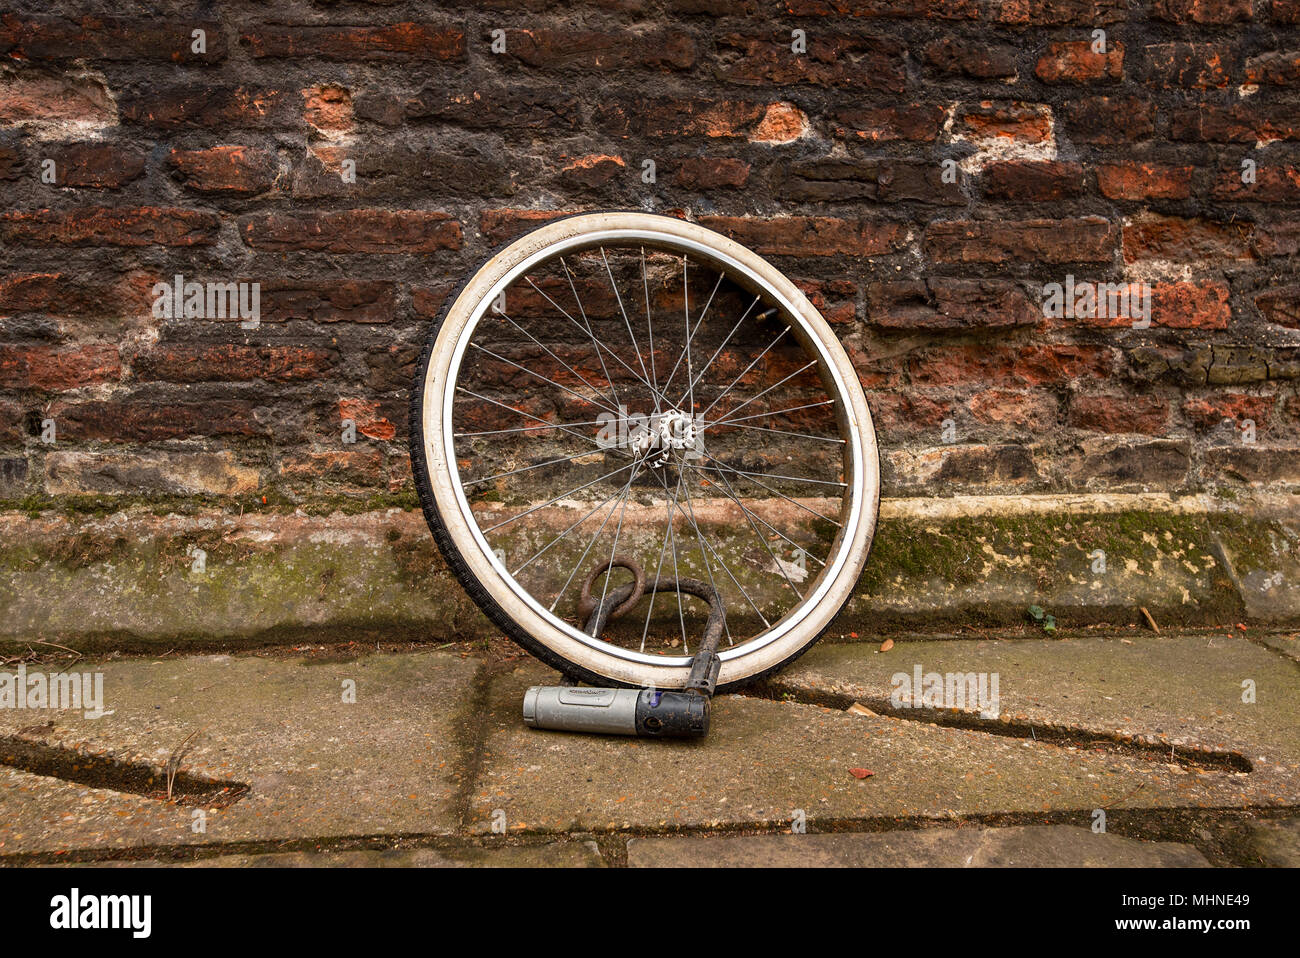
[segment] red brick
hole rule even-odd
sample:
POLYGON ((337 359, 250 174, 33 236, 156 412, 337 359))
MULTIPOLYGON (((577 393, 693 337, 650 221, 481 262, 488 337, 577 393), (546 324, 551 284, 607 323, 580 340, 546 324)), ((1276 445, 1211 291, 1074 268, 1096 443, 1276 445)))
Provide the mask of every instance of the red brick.
POLYGON ((923 349, 913 353, 907 364, 912 384, 929 387, 997 384, 1003 387, 1031 387, 1066 383, 1075 380, 1105 379, 1112 374, 1113 359, 1109 348, 1096 346, 1035 344, 1022 346, 970 345, 923 349))
POLYGON ((1178 166, 1139 162, 1100 164, 1097 169, 1098 186, 1102 194, 1111 199, 1138 201, 1158 199, 1185 199, 1190 197, 1194 167, 1178 166))
POLYGON ((1174 329, 1226 329, 1231 318, 1230 289, 1225 282, 1214 280, 1195 282, 1174 282, 1153 284, 1151 325, 1174 329))
POLYGON ((320 132, 334 134, 351 130, 354 125, 353 101, 349 89, 333 84, 321 84, 300 91, 304 100, 303 117, 306 123, 320 132))
POLYGON ((796 105, 786 102, 777 102, 767 106, 761 119, 750 135, 750 141, 771 144, 784 144, 793 142, 808 134, 810 127, 808 118, 796 105))
POLYGON ((393 282, 368 280, 269 280, 261 282, 260 307, 262 323, 300 320, 319 323, 347 322, 369 324, 391 322, 396 311, 395 288, 393 282))
POLYGON ((767 104, 750 101, 658 98, 648 98, 633 102, 596 104, 593 109, 595 123, 608 135, 625 137, 634 135, 652 138, 677 136, 688 137, 700 136, 715 139, 746 138, 762 122, 767 111, 767 104))
POLYGON ((937 263, 993 263, 1025 262, 1038 263, 1111 262, 1119 233, 1110 222, 1099 217, 1083 217, 1078 219, 1058 220, 1039 219, 1031 220, 946 221, 932 222, 926 230, 924 249, 928 258, 937 263))
POLYGON ((375 26, 320 25, 298 26, 265 25, 242 32, 240 42, 253 57, 308 58, 345 61, 430 60, 451 60, 464 58, 466 37, 459 29, 433 24, 405 22, 375 26))
POLYGON ((971 397, 967 404, 972 416, 978 421, 991 425, 1012 426, 1038 434, 1048 433, 1056 426, 1058 414, 1057 401, 1050 393, 1022 391, 995 388, 983 390, 971 397))
POLYGON ((503 58, 544 70, 614 70, 638 67, 685 71, 695 65, 697 53, 694 40, 690 33, 679 30, 661 30, 643 34, 639 33, 565 29, 508 29, 503 58))
POLYGON ((700 224, 729 236, 763 255, 820 256, 844 255, 859 256, 881 255, 898 249, 905 241, 906 229, 902 224, 890 222, 795 216, 774 218, 719 216, 707 216, 700 219, 700 224))
POLYGON ((987 18, 994 23, 1032 27, 1067 25, 1090 27, 1101 26, 1122 21, 1127 17, 1127 4, 1122 0, 1003 0, 999 3, 988 5, 987 18))
POLYGON ((382 415, 379 400, 340 399, 338 405, 339 421, 350 420, 354 422, 358 433, 372 439, 383 440, 392 440, 398 431, 391 421, 382 415))
POLYGON ((1072 83, 1091 83, 1103 81, 1118 81, 1123 79, 1124 46, 1120 43, 1109 43, 1104 54, 1094 53, 1091 40, 1052 43, 1040 57, 1036 65, 1035 74, 1041 81, 1051 84, 1072 83))
POLYGON ((570 210, 537 210, 491 209, 482 211, 480 215, 480 230, 484 238, 493 244, 500 244, 548 221, 577 212, 570 210))
POLYGON ((134 207, 85 207, 61 210, 16 211, 0 214, 0 237, 11 243, 35 246, 112 246, 137 247, 154 245, 184 247, 214 243, 219 223, 218 217, 210 213, 172 208, 134 207))
POLYGON ((1223 88, 1231 82, 1236 53, 1228 44, 1175 42, 1171 43, 1148 45, 1145 49, 1148 79, 1161 86, 1200 89, 1223 88))
POLYGON ((120 378, 121 368, 117 347, 111 344, 92 344, 61 347, 42 345, 32 346, 0 345, 0 384, 6 388, 57 391, 67 390, 90 384, 116 381, 120 378))
POLYGON ((1070 426, 1087 431, 1110 434, 1166 435, 1169 416, 1169 403, 1161 397, 1145 394, 1107 394, 1103 395, 1076 395, 1071 400, 1068 420, 1070 426))
POLYGON ((1300 112, 1290 103, 1251 102, 1237 102, 1226 105, 1204 104, 1170 111, 1170 138, 1177 141, 1236 143, 1254 144, 1260 141, 1286 140, 1291 141, 1300 140, 1300 112))
POLYGON ((1250 259, 1251 224, 1244 222, 1224 222, 1147 214, 1132 219, 1123 226, 1123 251, 1125 261, 1130 263, 1150 259, 1180 262, 1211 261, 1234 261, 1250 259))
POLYGON ((673 181, 674 185, 688 189, 709 190, 724 188, 742 188, 748 180, 751 170, 750 164, 742 160, 729 157, 691 157, 681 161, 673 181))
POLYGON ((1255 302, 1266 321, 1292 329, 1300 329, 1300 284, 1282 286, 1273 286, 1255 296, 1255 302))
POLYGON ((943 124, 946 110, 938 104, 912 104, 903 106, 853 107, 840 109, 834 116, 834 135, 840 139, 862 140, 873 144, 898 141, 930 142, 936 139, 943 124))
POLYGON ((313 480, 337 481, 363 485, 374 485, 383 478, 383 454, 378 448, 368 448, 293 453, 282 458, 277 467, 278 475, 289 480, 313 480))
POLYGON ((1000 280, 973 280, 933 277, 928 280, 879 281, 868 286, 866 304, 867 324, 881 329, 915 331, 956 331, 1033 326, 1042 322, 1041 309, 1034 304, 1018 284, 1000 280))
POLYGON ((446 213, 418 210, 401 210, 356 209, 326 212, 257 214, 240 219, 240 229, 246 243, 253 248, 271 250, 301 250, 317 252, 411 254, 460 249, 462 237, 460 223, 446 213))
POLYGON ((1217 25, 1248 21, 1252 18, 1252 0, 1155 0, 1152 9, 1152 14, 1155 19, 1179 23, 1189 23, 1217 25))
POLYGON ((267 191, 274 183, 277 167, 275 155, 270 152, 247 146, 225 145, 195 150, 172 150, 168 161, 184 178, 186 186, 199 192, 214 193, 253 194, 267 191))
POLYGON ((133 377, 140 381, 165 381, 183 383, 216 381, 237 382, 260 380, 279 382, 308 380, 324 378, 337 362, 337 355, 332 349, 300 346, 253 346, 220 344, 216 345, 163 345, 135 357, 132 362, 133 377))
POLYGON ((966 20, 976 19, 979 15, 979 7, 976 0, 882 0, 784 0, 782 5, 791 15, 805 17, 898 18, 920 18, 966 20))
POLYGON ((1078 162, 1016 160, 991 164, 982 170, 985 198, 1029 202, 1053 202, 1080 195, 1084 192, 1084 176, 1082 167, 1078 162))
POLYGON ((54 404, 47 413, 56 421, 59 439, 147 442, 213 436, 261 436, 269 434, 267 428, 256 421, 251 402, 218 399, 199 402, 160 401, 156 399, 137 399, 128 401, 113 400, 54 404))
POLYGON ((1293 217, 1258 221, 1255 228, 1254 247, 1256 254, 1262 258, 1269 259, 1295 256, 1300 253, 1300 224, 1293 217))
POLYGON ((1153 117, 1157 109, 1151 102, 1134 97, 1092 97, 1073 100, 1066 105, 1066 122, 1071 138, 1080 142, 1102 145, 1116 145, 1150 138, 1154 131, 1153 117))
POLYGON ((1245 74, 1247 82, 1280 86, 1294 86, 1300 84, 1300 51, 1291 50, 1287 51, 1272 51, 1246 60, 1245 74))
MULTIPOLYGON (((470 129, 489 130, 495 135, 516 134, 524 138, 587 127, 588 121, 582 104, 577 97, 531 83, 516 87, 476 86, 473 90, 429 85, 413 95, 393 93, 383 89, 357 93, 353 108, 357 118, 389 127, 399 127, 417 121, 445 123, 470 129)), ((602 132, 616 134, 609 126, 617 120, 624 132, 637 122, 635 106, 631 107, 635 116, 629 120, 626 110, 615 105, 602 104, 594 109, 600 114, 602 132)))
POLYGON ((1269 4, 1269 17, 1274 23, 1300 24, 1300 0, 1272 0, 1269 4))
POLYGON ((68 144, 43 153, 42 159, 54 159, 55 185, 63 187, 117 189, 144 174, 145 158, 143 153, 133 148, 109 143, 84 142, 68 144))
MULTIPOLYGON (((1229 301, 1230 291, 1226 283, 1216 280, 1157 283, 1150 285, 1150 327, 1155 328, 1186 329, 1226 329, 1231 317, 1229 301)), ((1141 283, 1129 283, 1129 302, 1126 316, 1122 308, 1112 308, 1108 297, 1106 309, 1097 309, 1090 315, 1054 318, 1050 324, 1056 328, 1078 327, 1116 329, 1133 328, 1135 323, 1141 321, 1143 291, 1141 283)))
POLYGON ((1270 395, 1254 395, 1235 393, 1223 393, 1215 395, 1185 399, 1182 405, 1183 415, 1194 425, 1202 429, 1213 429, 1227 419, 1239 424, 1246 419, 1253 420, 1260 432, 1267 422, 1278 397, 1270 395))
POLYGON ((412 309, 416 316, 425 319, 436 319, 440 314, 447 297, 453 290, 450 284, 441 284, 434 286, 411 286, 410 293, 412 309))
POLYGON ((589 154, 572 159, 561 169, 560 178, 571 186, 579 188, 593 188, 605 185, 612 179, 626 171, 626 163, 621 157, 602 154, 589 154))
POLYGON ((126 316, 147 309, 150 301, 143 288, 148 279, 130 275, 108 282, 100 282, 78 274, 48 272, 44 273, 20 273, 0 276, 0 315, 20 313, 37 313, 60 318, 83 317, 126 316))
POLYGON ((815 31, 808 35, 807 52, 801 55, 792 54, 789 38, 774 38, 771 34, 755 35, 724 34, 715 39, 721 64, 714 69, 721 80, 750 85, 791 85, 803 83, 831 88, 860 88, 900 93, 906 88, 905 47, 896 40, 871 36, 852 37, 815 31))
POLYGON ((1013 79, 1017 76, 1016 63, 1016 48, 1006 44, 995 44, 982 40, 974 40, 950 36, 929 42, 924 49, 925 62, 940 73, 977 79, 1013 79))
POLYGON ((1049 141, 1052 133, 1052 120, 1050 107, 1039 104, 1017 103, 996 103, 992 101, 984 101, 978 104, 958 106, 954 114, 953 131, 955 136, 976 140, 1008 140, 1027 143, 1039 143, 1049 141))
POLYGON ((125 92, 118 97, 122 122, 158 129, 197 128, 205 131, 228 128, 281 129, 290 124, 294 105, 288 91, 267 88, 214 86, 206 85, 200 86, 146 87, 125 92))
POLYGON ((817 280, 795 280, 796 284, 828 323, 835 325, 849 325, 855 322, 857 317, 857 286, 851 280, 843 279, 825 281, 817 280))
POLYGON ((50 60, 165 61, 188 64, 216 63, 225 59, 227 50, 222 25, 214 21, 183 21, 169 17, 146 20, 88 16, 75 19, 48 17, 21 18, 7 13, 0 22, 0 52, 12 60, 50 60), (192 33, 197 29, 205 30, 205 53, 194 53, 192 33))
POLYGON ((102 83, 90 77, 73 77, 6 71, 0 73, 0 125, 71 122, 104 126, 116 122, 117 114, 111 95, 102 83))
POLYGON ((1255 183, 1243 183, 1240 169, 1222 171, 1219 175, 1212 195, 1218 199, 1273 203, 1295 203, 1300 201, 1300 167, 1275 165, 1268 163, 1256 167, 1255 183))
POLYGON ((943 421, 953 416, 952 404, 912 392, 892 390, 887 392, 875 391, 866 393, 877 435, 889 442, 907 441, 929 436, 937 442, 943 421))

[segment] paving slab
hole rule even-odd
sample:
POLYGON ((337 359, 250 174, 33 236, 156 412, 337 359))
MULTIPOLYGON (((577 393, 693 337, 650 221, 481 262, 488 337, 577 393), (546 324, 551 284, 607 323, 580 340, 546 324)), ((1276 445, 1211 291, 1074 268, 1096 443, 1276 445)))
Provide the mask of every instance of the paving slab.
POLYGON ((1189 767, 1144 754, 1071 747, 878 715, 862 716, 812 705, 737 696, 716 698, 710 736, 701 742, 587 736, 525 728, 518 716, 523 695, 529 684, 550 684, 555 674, 530 663, 494 681, 490 694, 482 772, 468 804, 470 832, 487 832, 497 811, 511 832, 731 826, 788 824, 801 809, 807 820, 949 818, 988 813, 1039 813, 1078 809, 1081 824, 1088 824, 1095 808, 1272 806, 1294 803, 1299 793, 1293 769, 1271 764, 1248 774, 1227 768, 1189 767), (866 768, 875 774, 859 780, 849 770, 866 768))
POLYGON ((1250 842, 1251 847, 1265 864, 1277 867, 1300 868, 1300 817, 1284 820, 1257 823, 1251 827, 1250 842))
POLYGON ((93 788, 20 768, 0 766, 0 855, 80 849, 379 834, 452 834, 460 823, 456 803, 472 717, 467 713, 479 662, 457 656, 427 653, 367 656, 354 661, 307 664, 291 659, 213 656, 77 664, 77 671, 102 672, 105 715, 95 720, 76 710, 0 709, 0 757, 11 766, 27 746, 51 747, 72 760, 95 757, 162 768, 179 744, 197 731, 182 765, 193 775, 249 785, 248 793, 226 808, 204 808, 203 830, 197 830, 196 808, 106 788, 93 788), (355 704, 344 703, 345 683, 355 683, 355 704))
MULTIPOLYGON (((1243 755, 1254 767, 1253 775, 1272 775, 1293 780, 1300 767, 1300 667, 1271 650, 1237 635, 1205 634, 1124 639, 898 641, 886 653, 859 645, 820 645, 775 678, 771 686, 779 693, 852 699, 888 711, 896 674, 914 677, 918 665, 923 673, 954 674, 981 673, 998 676, 998 715, 989 725, 1010 724, 1068 731, 1072 729, 1186 751, 1194 748, 1243 755), (1252 689, 1254 702, 1243 700, 1252 689)), ((1300 802, 1300 790, 1277 795, 1285 803, 1300 802)))
POLYGON ((1210 867, 1208 861, 1193 846, 1177 843, 1148 843, 1074 826, 1035 826, 996 828, 942 828, 874 833, 794 834, 714 837, 662 837, 629 839, 627 852, 629 867, 1115 867, 1210 867))

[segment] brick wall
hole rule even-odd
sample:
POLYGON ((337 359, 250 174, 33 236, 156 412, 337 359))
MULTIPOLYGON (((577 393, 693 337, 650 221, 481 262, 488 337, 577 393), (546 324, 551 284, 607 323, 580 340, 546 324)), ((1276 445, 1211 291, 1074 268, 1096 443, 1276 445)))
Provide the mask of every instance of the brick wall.
POLYGON ((803 285, 849 345, 878 421, 888 494, 1069 489, 1198 489, 1300 480, 1300 2, 1290 0, 597 0, 583 4, 520 2, 62 3, 9 3, 0 32, 0 497, 9 502, 81 495, 213 495, 256 505, 410 493, 404 412, 414 357, 449 287, 512 234, 559 211, 633 206, 691 217, 754 247, 803 285), (260 283, 261 322, 154 316, 152 287, 179 274, 187 280, 260 283), (1044 286, 1068 281, 1149 284, 1150 328, 1120 317, 1045 317, 1044 286), (341 442, 342 420, 357 423, 357 443, 341 442))

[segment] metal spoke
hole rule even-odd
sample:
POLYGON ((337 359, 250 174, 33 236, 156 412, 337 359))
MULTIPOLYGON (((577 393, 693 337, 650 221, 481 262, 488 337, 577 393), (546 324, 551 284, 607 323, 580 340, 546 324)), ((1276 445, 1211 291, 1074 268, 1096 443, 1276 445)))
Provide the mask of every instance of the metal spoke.
MULTIPOLYGON (((616 554, 627 503, 627 494, 631 487, 631 481, 635 479, 638 472, 634 472, 630 479, 626 490, 623 496, 619 512, 619 518, 610 553, 609 567, 606 571, 600 602, 596 609, 603 608, 608 592, 609 585, 613 575, 614 561, 616 554)), ((599 638, 599 636, 593 633, 593 638, 599 638)))
POLYGON ((656 395, 655 402, 655 413, 662 411, 659 399, 660 393, 657 380, 656 360, 650 299, 646 266, 645 249, 641 246, 641 262, 645 299, 648 337, 649 338, 650 370, 653 389, 656 395))
MULTIPOLYGON (((728 467, 730 471, 747 477, 760 476, 775 480, 799 481, 818 484, 842 487, 846 487, 847 483, 835 481, 815 479, 808 477, 787 476, 781 474, 765 473, 759 474, 728 467)), ((711 460, 715 462, 720 462, 716 459, 711 460)))
POLYGON ((548 466, 571 461, 581 457, 595 455, 589 449, 569 456, 561 457, 544 462, 499 473, 493 475, 465 481, 461 484, 466 487, 521 473, 548 466))
MULTIPOLYGON (((818 512, 764 483, 752 474, 747 477, 752 481, 785 500, 819 518, 832 523, 838 527, 842 527, 842 523, 818 512)), ((717 465, 709 466, 695 467, 702 470, 711 469, 725 469, 737 475, 746 475, 726 466, 717 465)), ((717 463, 716 458, 713 462, 717 463)))
MULTIPOLYGON (((638 362, 641 367, 643 380, 649 387, 648 377, 643 358, 629 320, 605 253, 605 248, 601 246, 600 251, 611 286, 615 294, 620 313, 625 322, 630 339, 638 358, 638 362)), ((657 392, 652 386, 653 391, 657 392)))
MULTIPOLYGON (((610 511, 589 541, 586 547, 576 563, 568 578, 549 607, 549 611, 554 612, 556 606, 567 590, 578 570, 615 511, 616 505, 610 511)), ((621 501, 627 496, 638 473, 634 472, 622 489, 618 497, 621 501)))
MULTIPOLYGON (((792 540, 760 515, 756 513, 751 513, 756 520, 760 522, 778 536, 816 562, 824 567, 825 563, 809 552, 807 548, 792 540)), ((693 467, 698 471, 700 467, 693 467)))
MULTIPOLYGON (((727 335, 695 378, 694 382, 688 385, 692 387, 699 384, 716 358, 725 347, 735 333, 743 323, 753 309, 759 302, 762 297, 756 296, 737 322, 730 330, 727 335)), ((667 389, 667 382, 665 385, 665 392, 667 389)), ((675 365, 674 372, 677 368, 675 365)))
MULTIPOLYGON (((693 329, 688 336, 688 343, 693 340, 695 333, 697 333, 705 318, 715 295, 726 275, 725 273, 720 273, 718 278, 703 311, 697 320, 693 329)), ((666 395, 676 372, 680 366, 683 358, 687 358, 687 352, 684 348, 680 353, 663 387, 663 391, 666 395)), ((699 379, 697 376, 694 383, 688 383, 688 393, 693 393, 692 386, 699 383, 699 379)), ((757 302, 759 298, 757 296, 750 307, 751 310, 757 302)), ((748 309, 741 319, 741 323, 748 314, 748 309)), ((736 327, 733 327, 731 333, 734 333, 736 327)), ((727 338, 730 339, 730 333, 727 338)), ((725 345, 725 339, 723 345, 725 345)))
MULTIPOLYGON (((522 333, 586 385, 595 392, 603 395, 603 391, 594 385, 521 326, 517 323, 504 312, 500 312, 499 315, 522 333)), ((618 404, 617 397, 612 397, 615 408, 618 404)))
POLYGON ((792 327, 786 326, 773 342, 760 353, 704 411, 700 414, 700 418, 707 416, 708 412, 738 383, 764 357, 792 327))
POLYGON ((567 528, 512 572, 511 576, 517 576, 521 571, 569 534, 574 529, 583 523, 592 515, 618 496, 620 493, 613 493, 578 520, 567 528))
POLYGON ((839 438, 816 436, 810 434, 753 425, 732 423, 728 421, 722 421, 715 424, 721 428, 735 428, 769 432, 817 441, 839 444, 843 444, 845 440, 839 438))
POLYGON ((548 428, 560 428, 578 426, 605 425, 605 420, 598 420, 549 424, 545 426, 529 426, 506 428, 506 429, 453 433, 454 438, 469 438, 509 433, 523 432, 548 428))
MULTIPOLYGON (((704 538, 695 519, 688 486, 687 490, 686 503, 689 520, 701 545, 701 553, 708 575, 711 588, 720 596, 721 595, 714 580, 711 567, 704 544, 704 538)), ((734 645, 731 636, 729 627, 724 616, 723 622, 729 645, 734 645)))
POLYGON ((751 529, 756 537, 764 547, 787 584, 801 601, 803 596, 791 580, 783 565, 772 550, 767 540, 759 531, 754 522, 751 514, 731 488, 730 484, 724 474, 720 474, 728 495, 742 511, 750 525, 751 529))
POLYGON ((735 418, 727 418, 711 421, 701 421, 701 427, 708 427, 720 425, 729 425, 754 419, 779 415, 783 413, 829 405, 834 405, 835 400, 825 400, 812 403, 735 418))
MULTIPOLYGON (((587 316, 574 282, 572 273, 562 256, 560 262, 583 320, 582 328, 586 330, 595 348, 596 355, 606 379, 609 384, 617 406, 621 404, 613 380, 609 373, 600 350, 600 344, 590 326, 590 322, 587 316)), ((547 297, 551 303, 576 325, 576 321, 547 297)), ((529 281, 539 293, 542 291, 529 281)))
POLYGON ((536 378, 548 383, 573 395, 583 402, 603 408, 617 416, 619 412, 602 401, 593 400, 529 368, 500 355, 476 343, 471 341, 470 345, 500 361, 505 362, 523 371, 536 378))
POLYGON ((484 535, 496 529, 554 503, 572 494, 583 490, 598 482, 638 465, 636 462, 630 462, 621 467, 580 486, 573 488, 562 494, 492 526, 482 531, 484 535))
MULTIPOLYGON (((666 500, 668 507, 668 517, 655 576, 656 583, 662 571, 663 563, 667 548, 673 517, 674 507, 681 490, 682 480, 681 472, 679 471, 677 488, 671 495, 671 500, 666 500)), ((648 628, 657 592, 652 588, 641 640, 640 651, 644 652, 648 634, 648 628)), ((667 482, 656 472, 665 489, 667 495, 667 482)))
POLYGON ((549 427, 558 429, 594 445, 598 448, 603 448, 599 440, 593 437, 584 435, 569 429, 565 426, 552 423, 542 418, 515 408, 509 405, 474 392, 462 386, 457 385, 456 390, 480 400, 487 402, 541 423, 549 427))
MULTIPOLYGON (((586 330, 592 337, 598 353, 602 349, 622 365, 639 381, 649 389, 653 390, 652 386, 615 352, 599 340, 590 329, 586 327, 586 330)), ((570 314, 561 307, 534 283, 530 277, 525 277, 526 281, 544 298, 580 330, 584 329, 570 314)))
POLYGON ((794 372, 788 375, 781 380, 737 406, 728 411, 727 416, 729 416, 750 403, 772 391, 816 364, 816 360, 813 360, 794 372))

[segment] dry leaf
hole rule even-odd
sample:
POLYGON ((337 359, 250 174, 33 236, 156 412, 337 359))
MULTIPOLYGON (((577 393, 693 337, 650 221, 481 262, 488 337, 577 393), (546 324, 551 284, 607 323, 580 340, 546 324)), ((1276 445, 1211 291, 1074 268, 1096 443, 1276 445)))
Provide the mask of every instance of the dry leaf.
POLYGON ((886 652, 894 647, 894 642, 891 638, 887 638, 879 647, 879 652, 886 652))
POLYGON ((864 779, 873 776, 874 772, 868 769, 862 768, 852 768, 848 770, 855 778, 864 779))
POLYGON ((847 712, 852 714, 873 717, 877 714, 868 708, 856 702, 846 709, 847 712))

